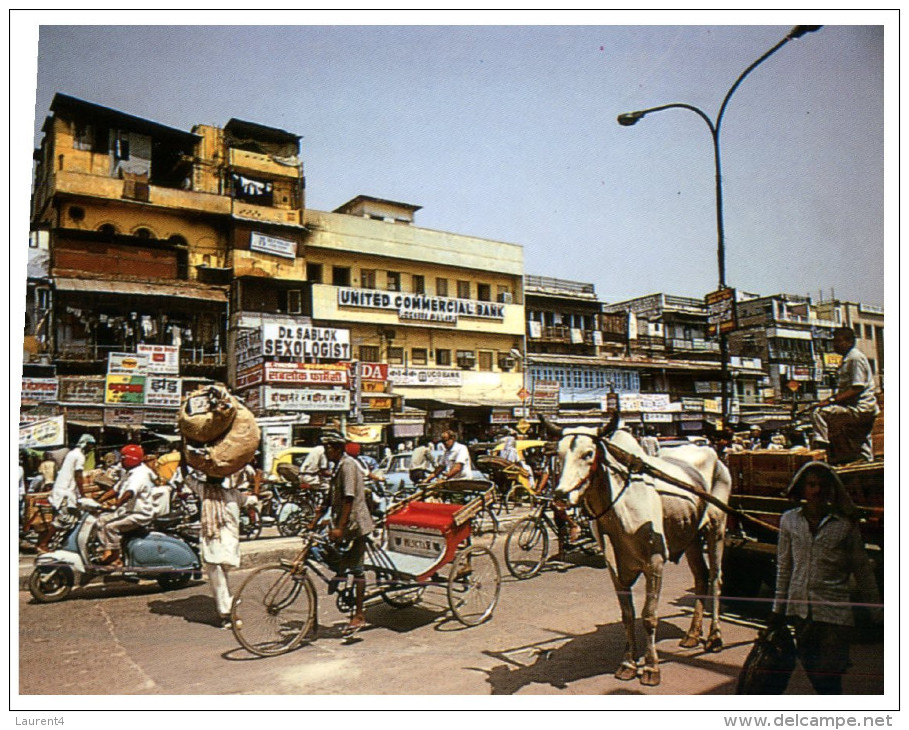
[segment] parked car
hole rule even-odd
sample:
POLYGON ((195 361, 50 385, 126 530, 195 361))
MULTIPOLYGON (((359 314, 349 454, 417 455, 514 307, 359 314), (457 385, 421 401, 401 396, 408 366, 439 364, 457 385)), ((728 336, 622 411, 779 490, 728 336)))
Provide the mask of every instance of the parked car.
POLYGON ((385 486, 384 490, 389 497, 402 490, 410 490, 414 486, 409 474, 411 466, 411 458, 412 452, 397 452, 382 460, 377 471, 385 480, 385 486))

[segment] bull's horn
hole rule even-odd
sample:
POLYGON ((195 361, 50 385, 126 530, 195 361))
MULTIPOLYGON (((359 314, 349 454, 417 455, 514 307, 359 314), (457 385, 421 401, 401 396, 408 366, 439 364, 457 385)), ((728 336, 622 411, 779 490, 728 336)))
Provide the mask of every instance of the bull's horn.
POLYGON ((541 423, 550 435, 560 439, 563 433, 563 428, 558 426, 553 423, 542 413, 537 413, 541 423))
POLYGON ((617 408, 613 413, 609 422, 599 428, 597 432, 597 438, 602 439, 611 436, 618 428, 620 420, 620 413, 617 408))

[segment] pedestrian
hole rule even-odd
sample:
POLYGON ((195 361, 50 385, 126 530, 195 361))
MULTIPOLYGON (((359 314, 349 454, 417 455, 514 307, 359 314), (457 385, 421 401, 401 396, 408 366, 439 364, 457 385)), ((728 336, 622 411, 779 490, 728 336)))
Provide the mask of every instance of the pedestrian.
POLYGON ((434 479, 441 475, 443 479, 469 479, 473 477, 473 469, 469 451, 466 445, 457 441, 456 433, 449 429, 442 432, 441 441, 445 448, 440 462, 431 475, 430 479, 434 479))
POLYGON ((224 629, 231 628, 230 614, 232 602, 228 578, 229 570, 240 566, 240 539, 239 532, 240 510, 255 507, 259 498, 237 487, 249 476, 245 467, 236 474, 226 478, 209 477, 188 468, 183 460, 181 464, 184 485, 192 490, 200 500, 201 557, 215 604, 220 627, 224 629))
POLYGON ((419 439, 417 447, 413 451, 411 457, 411 464, 409 474, 411 482, 416 485, 426 480, 427 475, 433 471, 436 465, 429 439, 423 437, 419 439))
POLYGON ((790 498, 804 500, 804 504, 782 514, 777 554, 778 571, 773 609, 769 622, 772 627, 788 622, 794 624, 798 656, 817 694, 842 694, 842 677, 849 663, 849 647, 854 621, 850 599, 850 579, 853 578, 862 600, 871 607, 871 619, 876 623, 882 622, 882 608, 872 568, 859 529, 856 509, 837 474, 827 463, 814 461, 804 465, 793 478, 787 492, 790 498))
POLYGON ((329 463, 324 445, 320 444, 313 447, 302 463, 299 473, 300 484, 309 488, 322 489, 327 485, 327 481, 330 474, 329 463))
POLYGON ((660 448, 659 442, 654 433, 653 427, 649 426, 645 429, 644 435, 640 441, 644 453, 650 456, 657 456, 660 448))
POLYGON ((326 512, 330 512, 329 540, 337 547, 344 545, 340 562, 336 565, 337 573, 336 580, 347 574, 353 576, 355 603, 354 613, 344 630, 345 634, 351 635, 365 626, 364 604, 365 590, 364 560, 368 536, 375 527, 366 501, 364 471, 345 450, 347 439, 338 431, 325 431, 321 437, 328 459, 335 464, 330 481, 330 487, 325 499, 317 511, 312 523, 314 527, 326 512))
POLYGON ((756 424, 750 427, 749 432, 749 439, 746 443, 748 450, 759 450, 763 448, 762 437, 762 428, 756 424))
POLYGON ((828 463, 841 464, 857 460, 870 462, 874 460, 871 436, 874 422, 879 412, 873 376, 867 357, 855 347, 855 334, 851 328, 844 327, 834 330, 833 349, 844 358, 837 372, 837 390, 831 397, 821 402, 812 415, 814 431, 813 447, 828 449, 828 463))
POLYGON ((78 499, 83 496, 85 458, 95 449, 96 439, 91 434, 82 434, 75 447, 68 452, 57 474, 48 500, 54 513, 53 521, 44 532, 37 546, 37 552, 42 553, 47 552, 49 543, 58 530, 68 527, 78 506, 78 499))
POLYGON ((55 480, 57 471, 55 462, 49 451, 45 451, 43 454, 42 460, 38 467, 38 472, 43 478, 43 484, 52 485, 55 480))
POLYGON ((502 439, 502 448, 500 453, 501 458, 513 463, 517 462, 521 459, 517 449, 515 436, 507 435, 502 439))
POLYGON ((100 561, 103 566, 122 567, 122 537, 125 533, 151 524, 155 515, 155 508, 153 492, 157 485, 157 475, 148 464, 143 448, 136 444, 127 444, 120 451, 121 466, 127 470, 124 478, 116 485, 102 494, 98 501, 103 503, 112 498, 116 499, 113 512, 101 516, 98 521, 99 526, 97 536, 104 551, 100 561))

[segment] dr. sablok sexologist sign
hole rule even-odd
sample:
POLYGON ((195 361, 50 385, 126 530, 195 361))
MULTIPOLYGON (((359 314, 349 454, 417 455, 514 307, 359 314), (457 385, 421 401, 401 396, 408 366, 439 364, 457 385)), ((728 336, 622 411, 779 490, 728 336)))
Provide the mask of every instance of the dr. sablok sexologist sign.
POLYGON ((350 338, 349 330, 295 325, 291 323, 264 323, 262 327, 262 354, 267 357, 285 357, 336 360, 349 360, 351 355, 350 338))

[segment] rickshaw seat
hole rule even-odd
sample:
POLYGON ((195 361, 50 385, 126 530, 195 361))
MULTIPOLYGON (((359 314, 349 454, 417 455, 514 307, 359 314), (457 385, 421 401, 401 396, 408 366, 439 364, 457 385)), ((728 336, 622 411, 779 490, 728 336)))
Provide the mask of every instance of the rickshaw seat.
POLYGON ((408 504, 400 510, 386 517, 386 525, 392 525, 427 528, 434 529, 444 533, 450 531, 455 527, 454 514, 461 509, 461 505, 445 503, 432 503, 415 501, 408 504))

